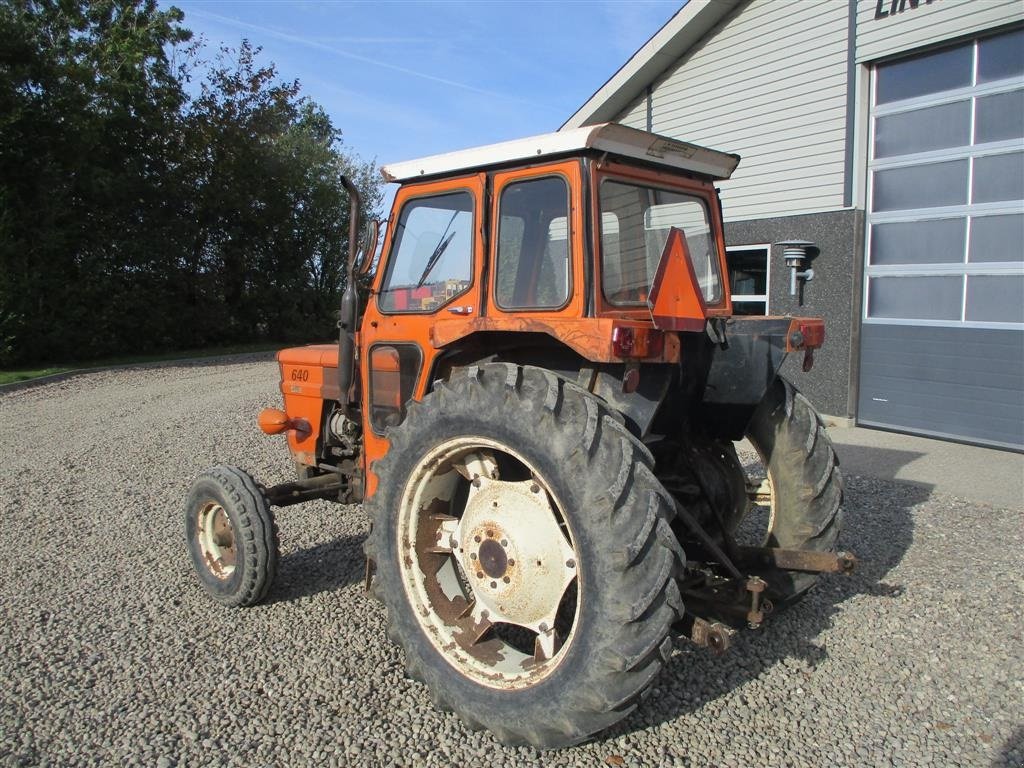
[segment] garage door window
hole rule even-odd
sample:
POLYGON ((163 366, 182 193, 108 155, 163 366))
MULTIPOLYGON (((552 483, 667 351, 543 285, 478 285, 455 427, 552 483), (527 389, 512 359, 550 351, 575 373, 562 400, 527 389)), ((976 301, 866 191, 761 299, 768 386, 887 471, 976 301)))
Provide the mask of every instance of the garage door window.
POLYGON ((866 282, 865 322, 972 327, 1024 327, 1024 83, 1024 29, 875 67, 874 71, 866 282))

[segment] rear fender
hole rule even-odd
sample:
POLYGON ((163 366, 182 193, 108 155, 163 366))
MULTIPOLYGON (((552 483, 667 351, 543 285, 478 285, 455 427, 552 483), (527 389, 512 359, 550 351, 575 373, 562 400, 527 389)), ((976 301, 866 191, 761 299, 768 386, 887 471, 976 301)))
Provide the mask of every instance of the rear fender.
POLYGON ((648 433, 657 412, 670 390, 678 366, 664 363, 604 363, 589 361, 567 346, 541 334, 494 334, 479 334, 471 339, 482 343, 469 345, 451 354, 439 357, 431 374, 428 392, 436 381, 448 379, 454 370, 486 362, 506 362, 543 368, 559 377, 595 394, 624 416, 628 428, 636 435, 642 437, 648 433))
POLYGON ((775 379, 789 352, 804 351, 805 362, 813 362, 813 351, 824 342, 824 323, 816 319, 785 317, 736 317, 709 322, 706 339, 712 346, 702 398, 702 404, 694 418, 713 436, 737 440, 743 437, 751 417, 775 379))

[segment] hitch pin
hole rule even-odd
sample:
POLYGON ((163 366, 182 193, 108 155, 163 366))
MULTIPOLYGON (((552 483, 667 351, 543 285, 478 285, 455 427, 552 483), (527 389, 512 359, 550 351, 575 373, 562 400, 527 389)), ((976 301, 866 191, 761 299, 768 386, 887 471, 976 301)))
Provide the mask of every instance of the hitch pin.
POLYGON ((761 608, 761 596, 767 585, 765 581, 758 577, 754 576, 747 579, 746 584, 746 588, 751 594, 751 608, 747 615, 748 625, 750 629, 758 629, 764 619, 764 612, 761 608))

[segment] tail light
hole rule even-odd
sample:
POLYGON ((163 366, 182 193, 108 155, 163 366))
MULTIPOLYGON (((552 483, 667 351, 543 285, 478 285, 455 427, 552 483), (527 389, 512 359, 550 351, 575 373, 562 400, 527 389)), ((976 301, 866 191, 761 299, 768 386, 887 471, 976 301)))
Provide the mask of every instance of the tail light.
POLYGON ((658 357, 662 355, 664 350, 664 332, 652 328, 625 326, 615 326, 612 331, 612 351, 615 356, 621 358, 639 358, 658 357))

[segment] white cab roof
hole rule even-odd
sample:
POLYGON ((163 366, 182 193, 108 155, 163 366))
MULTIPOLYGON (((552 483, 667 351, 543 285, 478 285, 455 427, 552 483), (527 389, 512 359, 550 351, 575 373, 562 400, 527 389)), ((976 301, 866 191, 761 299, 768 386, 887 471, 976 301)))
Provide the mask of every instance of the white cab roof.
POLYGON ((604 123, 422 158, 383 166, 382 174, 388 182, 401 182, 519 161, 540 160, 553 156, 577 153, 588 149, 639 160, 669 168, 683 170, 721 180, 728 179, 739 163, 740 157, 614 123, 604 123))

